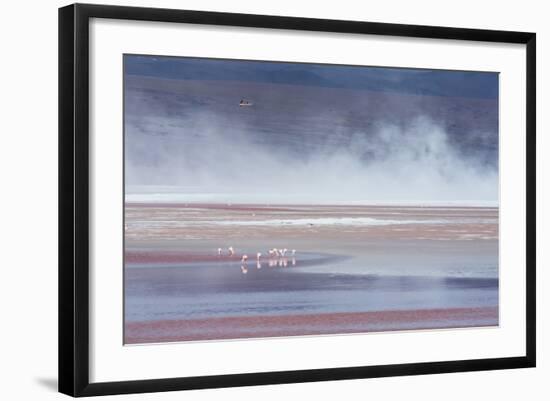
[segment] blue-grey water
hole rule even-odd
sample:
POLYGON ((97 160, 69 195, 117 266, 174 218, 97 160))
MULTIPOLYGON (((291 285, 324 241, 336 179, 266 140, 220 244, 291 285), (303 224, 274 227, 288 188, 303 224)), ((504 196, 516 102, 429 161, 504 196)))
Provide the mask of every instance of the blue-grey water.
POLYGON ((498 277, 467 277, 407 275, 353 274, 338 274, 339 265, 354 264, 351 260, 332 258, 307 262, 307 258, 292 267, 290 258, 287 267, 270 267, 264 262, 259 270, 255 261, 247 263, 245 275, 239 262, 227 263, 205 263, 165 266, 144 265, 125 269, 125 313, 126 321, 172 320, 232 316, 254 316, 348 312, 475 307, 498 305, 498 277))

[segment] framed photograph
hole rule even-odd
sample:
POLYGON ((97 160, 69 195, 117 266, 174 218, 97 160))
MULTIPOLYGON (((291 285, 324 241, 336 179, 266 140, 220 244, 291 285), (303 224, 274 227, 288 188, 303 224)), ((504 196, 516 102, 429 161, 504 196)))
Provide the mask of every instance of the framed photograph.
POLYGON ((535 363, 535 33, 192 11, 77 4, 59 9, 59 391, 74 396, 83 396, 534 367, 535 363))

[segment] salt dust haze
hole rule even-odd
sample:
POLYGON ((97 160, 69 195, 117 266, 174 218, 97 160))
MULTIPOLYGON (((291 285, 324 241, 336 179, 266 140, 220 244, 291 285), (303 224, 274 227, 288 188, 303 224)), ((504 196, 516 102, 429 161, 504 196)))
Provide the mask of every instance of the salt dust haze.
POLYGON ((124 343, 129 344, 295 336, 495 326, 499 324, 499 200, 498 73, 192 58, 126 55, 124 59, 124 139, 125 187, 124 224, 124 343))

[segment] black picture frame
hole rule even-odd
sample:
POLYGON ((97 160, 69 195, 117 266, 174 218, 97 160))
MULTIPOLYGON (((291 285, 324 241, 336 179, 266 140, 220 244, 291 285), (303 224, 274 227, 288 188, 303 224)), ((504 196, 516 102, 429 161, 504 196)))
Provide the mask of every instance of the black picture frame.
POLYGON ((536 37, 534 33, 424 26, 226 13, 80 4, 59 8, 59 295, 59 391, 72 396, 87 396, 227 387, 395 376, 534 367, 536 363, 536 262, 535 258, 536 214, 535 148, 536 94, 536 37), (500 358, 353 367, 188 377, 112 382, 90 383, 89 376, 89 193, 89 77, 89 23, 91 18, 150 21, 329 32, 524 44, 526 48, 526 210, 526 352, 524 356, 500 358))

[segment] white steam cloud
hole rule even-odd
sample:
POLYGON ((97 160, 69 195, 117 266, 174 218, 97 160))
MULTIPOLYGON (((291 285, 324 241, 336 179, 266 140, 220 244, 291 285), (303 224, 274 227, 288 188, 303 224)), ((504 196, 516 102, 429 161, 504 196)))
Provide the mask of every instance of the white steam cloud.
POLYGON ((172 118, 140 117, 127 123, 126 142, 126 193, 129 200, 153 200, 285 203, 412 202, 496 202, 498 198, 498 167, 488 165, 459 151, 441 125, 426 117, 412 119, 405 127, 389 122, 369 128, 369 132, 334 132, 334 137, 346 140, 331 140, 331 134, 305 134, 278 141, 278 134, 257 134, 227 121, 217 121, 210 115, 201 115, 190 118, 178 117, 172 118), (304 138, 311 138, 311 143, 304 143, 304 138))

